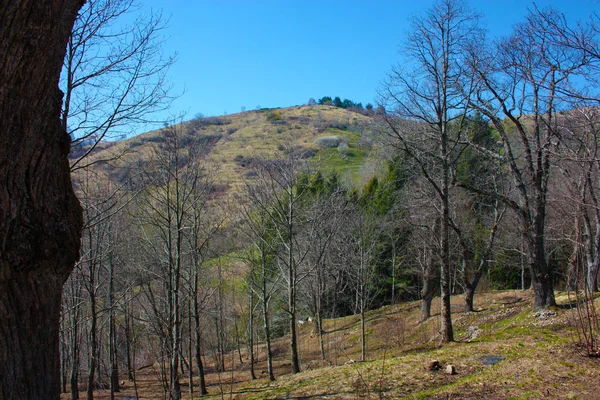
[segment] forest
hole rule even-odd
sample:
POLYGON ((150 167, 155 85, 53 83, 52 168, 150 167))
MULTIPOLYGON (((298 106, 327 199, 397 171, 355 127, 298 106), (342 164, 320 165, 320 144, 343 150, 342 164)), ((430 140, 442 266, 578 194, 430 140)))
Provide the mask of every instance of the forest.
MULTIPOLYGON (((83 215, 79 256, 63 285, 58 330, 59 390, 71 399, 93 399, 99 389, 114 399, 127 378, 138 398, 139 375, 151 370, 165 400, 212 393, 204 374, 232 370, 234 356, 249 379, 278 380, 272 359, 283 351, 291 374, 304 372, 298 343, 300 332, 310 325, 321 362, 335 366, 324 321, 356 315, 361 362, 370 361, 370 311, 417 301, 419 325, 435 318, 440 323, 428 339, 444 345, 455 341, 454 313, 479 313, 479 295, 496 290, 529 291, 533 313, 557 309, 556 292, 573 293, 579 304, 580 344, 588 357, 600 355, 597 317, 593 306, 600 264, 600 110, 600 20, 597 14, 575 23, 559 10, 534 6, 507 38, 487 38, 482 17, 461 0, 441 0, 411 20, 411 29, 401 46, 400 59, 381 81, 376 106, 327 96, 293 107, 255 110, 223 116, 173 120, 158 130, 131 137, 120 136, 150 112, 169 107, 167 72, 175 59, 161 55, 156 38, 164 23, 155 13, 137 22, 141 30, 123 30, 107 54, 92 49, 105 45, 102 31, 132 6, 132 1, 90 0, 82 7, 69 39, 60 82, 64 95, 60 115, 61 128, 70 134, 69 175, 83 215), (265 355, 265 375, 258 371, 258 346, 265 355), (460 295, 462 304, 457 308, 450 298, 460 295), (272 343, 286 337, 285 349, 272 343)), ((1 393, 10 393, 13 383, 7 383, 1 393)))

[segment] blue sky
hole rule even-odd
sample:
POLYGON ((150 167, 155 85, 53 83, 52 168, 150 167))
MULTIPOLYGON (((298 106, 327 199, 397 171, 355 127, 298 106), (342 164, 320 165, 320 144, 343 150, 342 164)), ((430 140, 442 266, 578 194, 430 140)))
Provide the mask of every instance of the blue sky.
MULTIPOLYGON (((142 0, 143 10, 162 9, 164 16, 169 19, 164 50, 167 54, 178 52, 178 60, 169 73, 176 93, 183 93, 173 104, 172 114, 184 113, 187 120, 199 113, 209 116, 240 112, 243 106, 249 110, 259 107, 284 107, 306 103, 310 97, 317 99, 326 95, 350 99, 364 104, 375 101, 377 87, 389 69, 399 59, 398 50, 409 27, 408 18, 416 13, 424 11, 432 4, 431 0, 362 1, 348 0, 208 0, 186 1, 142 0)), ((527 10, 534 2, 514 0, 489 1, 471 0, 471 7, 482 14, 490 36, 509 35, 512 25, 523 20, 527 10)), ((586 18, 593 11, 600 11, 599 0, 540 0, 535 3, 542 7, 550 5, 566 14, 571 19, 586 18)))

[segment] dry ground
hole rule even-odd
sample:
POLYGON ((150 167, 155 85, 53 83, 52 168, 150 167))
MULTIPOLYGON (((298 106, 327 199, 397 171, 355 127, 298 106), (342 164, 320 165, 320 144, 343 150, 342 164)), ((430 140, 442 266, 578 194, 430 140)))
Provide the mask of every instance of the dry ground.
MULTIPOLYGON (((228 355, 227 372, 218 374, 209 363, 208 370, 209 398, 256 399, 294 399, 317 398, 348 399, 362 398, 503 399, 589 399, 600 398, 600 394, 592 383, 600 378, 599 360, 582 356, 575 344, 572 311, 565 306, 568 300, 564 295, 556 297, 563 306, 541 314, 531 313, 531 293, 519 291, 481 293, 476 299, 478 312, 462 313, 462 297, 453 298, 453 318, 457 341, 443 346, 439 343, 439 309, 434 309, 435 316, 424 323, 418 323, 418 302, 386 307, 368 314, 368 361, 360 362, 359 320, 356 316, 327 320, 325 324, 326 361, 320 358, 318 339, 310 325, 300 327, 300 351, 303 373, 290 375, 290 364, 287 358, 287 341, 284 337, 274 342, 276 382, 269 382, 265 377, 264 347, 258 347, 257 381, 250 380, 247 362, 241 365, 238 352, 228 355), (432 360, 437 360, 444 366, 450 363, 456 367, 457 375, 447 375, 441 371, 429 371, 427 367, 432 360), (492 366, 485 361, 497 361, 492 366)), ((155 366, 138 371, 139 399, 163 398, 155 366)), ((123 390, 116 398, 122 399, 135 394, 132 383, 126 381, 123 390)), ((187 390, 188 380, 181 382, 185 398, 191 398, 187 390)), ((108 392, 96 391, 97 399, 108 399, 108 392)))

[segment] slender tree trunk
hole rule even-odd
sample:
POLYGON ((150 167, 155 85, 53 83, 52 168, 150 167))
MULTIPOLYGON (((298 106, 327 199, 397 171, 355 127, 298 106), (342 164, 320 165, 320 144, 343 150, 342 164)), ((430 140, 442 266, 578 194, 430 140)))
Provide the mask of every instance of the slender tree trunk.
MULTIPOLYGON (((68 357, 69 359, 67 343, 68 342, 65 331, 66 326, 62 326, 61 332, 60 334, 61 338, 60 346, 61 352, 61 382, 62 390, 61 388, 62 393, 67 393, 68 369, 68 357)), ((64 309, 61 312, 62 319, 66 318, 66 313, 64 309)), ((63 325, 65 322, 60 324, 63 325)))
MULTIPOLYGON (((442 261, 440 274, 441 280, 441 290, 442 304, 441 308, 442 328, 442 342, 449 342, 454 340, 451 315, 450 266, 449 233, 450 224, 449 217, 449 179, 450 171, 448 157, 448 133, 444 125, 444 129, 441 133, 442 157, 443 168, 442 175, 442 193, 441 197, 442 207, 441 240, 442 261)), ((446 119, 444 115, 444 124, 446 119)), ((444 85, 446 81, 444 78, 444 85)))
MULTIPOLYGON (((90 335, 89 339, 90 343, 90 354, 87 387, 87 400, 93 400, 94 396, 93 392, 95 387, 96 370, 98 357, 97 334, 97 316, 96 307, 95 284, 95 273, 96 267, 90 266, 89 294, 90 306, 90 335)), ((93 260, 92 264, 96 262, 93 260)))
POLYGON ((262 300, 263 322, 263 326, 265 338, 265 346, 267 361, 267 371, 268 377, 271 382, 275 380, 273 369, 273 365, 271 345, 271 341, 269 321, 269 317, 268 306, 269 298, 267 292, 267 281, 266 270, 267 269, 263 268, 262 285, 262 300))
POLYGON ((188 358, 189 362, 188 369, 188 375, 189 379, 188 386, 190 397, 193 398, 194 396, 193 371, 193 351, 192 324, 193 304, 192 304, 194 297, 193 295, 190 295, 188 299, 188 319, 187 323, 188 331, 188 358))
MULTIPOLYGON (((292 373, 296 374, 300 372, 299 360, 298 353, 297 342, 296 321, 296 317, 295 304, 293 308, 289 313, 290 329, 290 341, 291 359, 291 363, 292 373)), ((290 302, 292 296, 295 296, 295 290, 291 288, 290 293, 290 302)))
MULTIPOLYGON (((241 351, 241 347, 240 336, 238 326, 238 318, 237 314, 234 314, 234 326, 236 338, 236 344, 239 361, 242 366, 243 362, 243 359, 241 351)), ((233 369, 233 365, 232 363, 232 367, 233 369)))
POLYGON ((287 231, 288 239, 288 294, 288 302, 290 322, 290 337, 291 363, 292 373, 296 374, 300 372, 300 368, 297 344, 296 321, 296 300, 297 268, 294 257, 294 253, 295 249, 294 244, 294 238, 295 234, 294 230, 295 224, 295 220, 292 188, 289 188, 288 199, 287 231))
POLYGON ((120 392, 119 379, 117 345, 114 296, 114 264, 111 256, 109 263, 109 285, 108 296, 109 316, 109 349, 110 371, 110 394, 111 400, 114 400, 114 392, 120 392))
POLYGON ((198 271, 196 267, 194 274, 194 293, 193 297, 194 305, 194 321, 195 343, 195 355, 199 378, 199 384, 200 394, 203 395, 209 394, 206 387, 205 376, 201 354, 200 316, 200 311, 198 301, 198 271))
POLYGON ((0 397, 6 399, 57 399, 60 394, 60 371, 59 330, 62 286, 78 258, 82 220, 81 208, 72 188, 67 157, 70 149, 70 137, 60 126, 61 96, 58 83, 67 41, 82 0, 60 0, 49 2, 5 0, 0 7, 0 141, 0 287, 0 397))
POLYGON ((171 335, 170 362, 170 375, 169 379, 170 387, 170 399, 177 400, 181 398, 181 391, 179 379, 179 362, 180 340, 180 321, 179 298, 179 274, 177 269, 174 274, 174 286, 172 295, 173 299, 173 303, 171 335))
POLYGON ((391 293, 391 297, 390 304, 393 305, 395 304, 395 299, 396 293, 395 295, 396 277, 396 244, 395 240, 390 233, 390 239, 392 243, 392 256, 391 260, 392 266, 392 278, 391 293))
MULTIPOLYGON (((72 312, 71 315, 71 361, 70 384, 71 400, 79 400, 79 361, 79 323, 78 319, 79 315, 78 310, 79 310, 78 301, 75 297, 71 301, 72 312)), ((77 285, 79 283, 75 283, 73 286, 77 285)))
POLYGON ((217 337, 217 356, 218 372, 225 372, 225 342, 224 323, 223 300, 224 302, 223 286, 222 267, 219 261, 218 270, 218 289, 217 316, 215 322, 216 331, 217 337))
POLYGON ((423 274, 422 281, 423 286, 421 290, 421 294, 422 300, 421 304, 420 321, 426 321, 431 315, 431 306, 435 291, 437 278, 437 274, 434 271, 434 266, 433 261, 429 255, 425 261, 426 265, 425 270, 423 274))
POLYGON ((525 291, 526 290, 525 279, 525 237, 523 233, 521 233, 521 290, 525 291))
POLYGON ((323 360, 327 359, 326 358, 324 342, 323 327, 322 313, 321 312, 322 308, 320 306, 316 316, 315 317, 315 329, 317 330, 319 338, 319 343, 321 358, 323 360))
POLYGON ((200 331, 199 314, 197 308, 194 313, 195 327, 195 355, 199 378, 199 382, 200 394, 203 395, 209 394, 206 387, 205 377, 202 359, 201 354, 201 338, 200 331))
POLYGON ((249 306, 248 304, 249 311, 248 315, 249 319, 248 326, 248 342, 249 360, 249 364, 251 379, 254 380, 256 379, 254 368, 255 364, 254 355, 254 311, 253 313, 254 305, 254 296, 251 289, 249 292, 249 306))
POLYGON ((323 267, 322 263, 319 263, 316 270, 317 274, 317 280, 316 287, 317 285, 316 313, 314 317, 314 328, 318 334, 319 340, 319 345, 321 357, 322 361, 326 359, 322 323, 322 314, 324 307, 324 303, 323 294, 326 290, 325 284, 326 285, 325 281, 323 277, 323 267))
POLYGON ((127 373, 129 381, 133 381, 134 377, 133 365, 132 360, 132 344, 131 329, 130 327, 131 323, 130 319, 129 300, 125 296, 124 311, 124 323, 125 345, 126 356, 127 368, 127 373))
POLYGON ((361 360, 362 362, 366 361, 366 336, 365 321, 365 317, 364 308, 361 308, 360 316, 361 330, 361 360))
MULTIPOLYGON (((180 289, 181 279, 182 245, 183 236, 182 227, 182 214, 180 198, 181 194, 178 177, 179 170, 175 169, 175 182, 174 217, 175 239, 174 258, 173 263, 171 295, 172 309, 171 317, 172 321, 171 328, 170 369, 170 395, 172 400, 178 400, 181 398, 180 375, 179 369, 181 345, 181 308, 180 289)), ((175 153, 175 162, 178 162, 178 153, 175 153)))

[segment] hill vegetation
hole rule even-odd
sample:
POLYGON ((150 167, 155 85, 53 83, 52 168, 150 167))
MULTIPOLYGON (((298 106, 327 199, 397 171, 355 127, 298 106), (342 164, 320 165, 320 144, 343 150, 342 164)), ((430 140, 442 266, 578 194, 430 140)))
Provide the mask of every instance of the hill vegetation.
POLYGON ((596 79, 579 88, 580 79, 597 75, 596 25, 569 27, 565 18, 551 10, 531 9, 527 24, 517 25, 510 40, 485 44, 478 16, 461 2, 439 1, 429 12, 415 18, 403 52, 403 63, 392 69, 382 87, 378 109, 328 96, 307 105, 180 121, 132 139, 73 149, 73 157, 89 153, 86 166, 73 171, 73 180, 84 209, 85 223, 81 257, 64 288, 62 321, 62 384, 76 399, 84 375, 89 399, 98 390, 132 389, 137 395, 153 388, 165 398, 178 399, 186 392, 264 398, 319 396, 452 397, 553 396, 568 389, 568 396, 594 395, 581 385, 591 360, 576 378, 569 372, 580 349, 589 358, 600 354, 598 320, 592 300, 598 288, 600 228, 597 99, 590 94, 596 79), (449 363, 459 374, 438 372, 449 363), (571 315, 560 307, 576 307, 571 315), (550 384, 543 390, 534 380, 550 384), (119 383, 126 372, 128 384, 119 383))
MULTIPOLYGON (((325 105, 316 105, 274 109, 264 109, 216 117, 202 117, 173 125, 181 137, 181 146, 186 147, 193 144, 200 147, 209 160, 219 166, 219 185, 226 189, 240 187, 244 175, 250 171, 253 160, 275 158, 290 154, 313 160, 316 166, 343 173, 348 169, 353 170, 353 178, 361 178, 360 169, 366 162, 366 158, 376 141, 376 134, 370 130, 371 118, 352 111, 325 105), (335 145, 321 143, 328 137, 336 137, 335 145)), ((140 135, 131 139, 101 144, 91 157, 93 161, 102 160, 100 169, 122 183, 128 178, 124 172, 147 162, 159 144, 164 143, 164 131, 159 130, 140 135)), ((74 157, 83 152, 83 148, 73 150, 74 157)))

